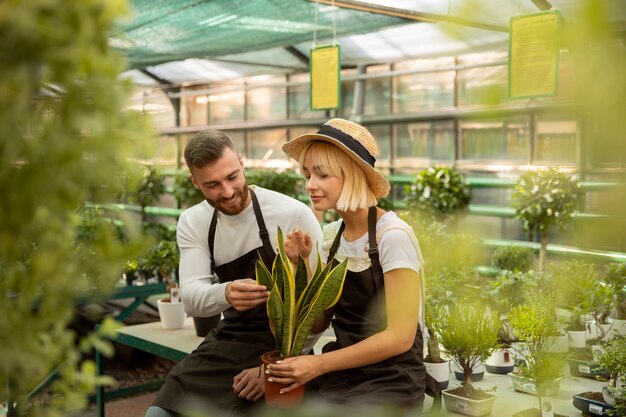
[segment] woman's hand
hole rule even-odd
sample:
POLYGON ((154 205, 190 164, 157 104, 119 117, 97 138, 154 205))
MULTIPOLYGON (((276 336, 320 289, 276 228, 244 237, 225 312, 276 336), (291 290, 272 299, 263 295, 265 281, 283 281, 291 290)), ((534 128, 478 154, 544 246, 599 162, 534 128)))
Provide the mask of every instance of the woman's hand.
POLYGON ((322 374, 320 355, 302 355, 300 356, 287 358, 274 364, 268 365, 265 372, 269 375, 269 380, 273 382, 289 385, 279 392, 284 393, 289 392, 322 374))
POLYGON ((285 242, 284 243, 285 251, 288 257, 294 265, 297 265, 299 260, 299 255, 306 259, 308 258, 312 251, 312 240, 309 234, 304 232, 297 228, 287 233, 285 242))

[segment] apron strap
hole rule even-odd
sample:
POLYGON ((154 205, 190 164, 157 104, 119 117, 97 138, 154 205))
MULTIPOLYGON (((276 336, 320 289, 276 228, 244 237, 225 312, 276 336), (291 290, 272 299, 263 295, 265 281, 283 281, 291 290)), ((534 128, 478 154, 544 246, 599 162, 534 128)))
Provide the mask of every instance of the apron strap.
POLYGON ((345 224, 342 219, 341 224, 330 248, 328 257, 327 258, 327 262, 332 262, 333 259, 339 246, 340 241, 340 237, 345 227, 345 224))
MULTIPOLYGON (((269 234, 265 224, 258 200, 253 190, 249 188, 253 206, 253 209, 259 229, 259 235, 262 242, 265 254, 266 255, 262 258, 267 267, 267 260, 272 259, 275 255, 269 239, 269 234)), ((214 242, 217 224, 217 218, 218 210, 215 208, 212 218, 209 230, 208 240, 208 244, 211 257, 211 268, 213 273, 215 273, 214 248, 214 242)))
POLYGON ((376 206, 374 206, 369 208, 368 217, 368 231, 369 243, 368 254, 370 258, 374 275, 374 280, 377 292, 381 291, 380 282, 383 278, 382 267, 380 263, 376 237, 376 231, 377 213, 376 206))
POLYGON ((262 241, 263 246, 266 257, 262 259, 266 265, 266 266, 271 267, 271 263, 267 266, 267 260, 275 258, 275 253, 271 245, 268 231, 266 227, 259 203, 254 191, 250 188, 254 213, 256 218, 259 229, 259 235, 262 241))
MULTIPOLYGON (((379 292, 382 288, 382 284, 383 276, 382 267, 380 263, 376 237, 376 231, 377 213, 376 206, 369 207, 368 216, 368 233, 369 245, 368 254, 371 261, 376 289, 379 292)), ((343 220, 336 235, 329 251, 328 259, 329 263, 334 257, 339 246, 340 241, 340 237, 345 227, 343 220)))
POLYGON ((211 222, 209 230, 208 240, 208 244, 211 258, 211 273, 216 274, 215 270, 214 251, 214 242, 217 223, 217 216, 218 210, 214 208, 214 211, 211 222))

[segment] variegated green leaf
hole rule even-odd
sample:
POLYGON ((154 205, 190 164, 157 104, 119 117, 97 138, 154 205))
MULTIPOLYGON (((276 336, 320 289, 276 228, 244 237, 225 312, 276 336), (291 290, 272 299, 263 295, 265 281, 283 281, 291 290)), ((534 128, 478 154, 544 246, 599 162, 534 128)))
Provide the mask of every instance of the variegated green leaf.
POLYGON ((274 286, 274 280, 272 275, 261 260, 260 256, 256 263, 255 272, 257 284, 265 286, 270 291, 274 286))
POLYGON ((347 260, 344 260, 327 274, 323 279, 310 304, 303 304, 299 312, 297 321, 298 325, 294 337, 292 354, 297 355, 301 354, 303 348, 307 338, 315 321, 321 312, 335 305, 339 299, 342 291, 345 280, 347 269, 347 260))
POLYGON ((274 335, 277 347, 282 345, 283 336, 284 306, 276 283, 272 288, 266 304, 267 313, 271 330, 274 335))
POLYGON ((300 255, 299 257, 299 261, 295 277, 295 282, 296 286, 295 289, 295 300, 299 300, 302 294, 308 283, 308 279, 309 271, 307 263, 300 255))
POLYGON ((310 304, 315 295, 318 291, 321 284, 323 283, 324 277, 328 275, 332 269, 332 263, 328 263, 322 270, 318 263, 316 268, 316 272, 310 280, 301 297, 298 301, 298 303, 296 307, 299 312, 304 308, 300 306, 310 304))

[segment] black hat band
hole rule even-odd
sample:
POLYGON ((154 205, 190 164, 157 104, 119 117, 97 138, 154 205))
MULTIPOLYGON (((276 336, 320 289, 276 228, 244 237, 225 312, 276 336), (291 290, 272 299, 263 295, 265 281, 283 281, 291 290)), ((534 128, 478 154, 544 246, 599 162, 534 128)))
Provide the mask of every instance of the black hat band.
POLYGON ((337 140, 344 145, 372 167, 374 166, 376 160, 367 150, 364 146, 350 135, 338 129, 328 125, 322 125, 316 134, 327 136, 337 140))

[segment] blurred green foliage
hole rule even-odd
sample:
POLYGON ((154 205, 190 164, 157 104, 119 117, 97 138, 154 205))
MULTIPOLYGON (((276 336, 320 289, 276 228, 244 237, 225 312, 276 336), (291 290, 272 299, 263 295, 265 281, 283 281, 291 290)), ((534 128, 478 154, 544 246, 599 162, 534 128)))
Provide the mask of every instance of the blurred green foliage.
POLYGON ((303 178, 294 172, 290 171, 279 172, 271 170, 251 169, 246 171, 246 176, 248 184, 255 185, 287 195, 296 198, 302 195, 305 195, 303 178))
MULTIPOLYGON (((0 306, 0 333, 4 335, 0 348, 0 399, 13 401, 31 416, 51 416, 64 415, 87 406, 87 393, 93 391, 94 384, 112 381, 96 376, 94 362, 80 362, 81 355, 95 346, 104 353, 111 353, 110 345, 94 334, 81 341, 68 327, 74 312, 74 299, 80 295, 111 291, 125 260, 140 250, 131 227, 127 242, 121 243, 115 228, 99 226, 95 216, 86 221, 77 210, 86 202, 99 203, 115 201, 120 192, 118 173, 133 170, 126 165, 134 144, 141 145, 149 134, 145 120, 138 114, 123 110, 130 88, 116 80, 124 65, 120 57, 110 49, 107 37, 115 20, 127 13, 125 1, 77 0, 3 2, 0 8, 0 61, 4 65, 0 74, 0 173, 0 188, 4 195, 0 202, 0 293, 4 298, 0 306), (50 399, 44 404, 28 405, 27 394, 58 366, 60 377, 50 385, 50 399)), ((113 325, 106 321, 102 331, 110 333, 113 325)))
POLYGON ((527 272, 533 268, 535 259, 534 250, 531 248, 513 245, 497 247, 492 254, 492 265, 493 265, 500 270, 527 272))
POLYGON ((466 211, 472 196, 471 187, 463 174, 453 167, 442 167, 434 166, 426 169, 417 174, 414 184, 406 187, 407 196, 405 198, 409 209, 428 220, 435 220, 443 222, 460 216, 466 211))
POLYGON ((196 188, 189 177, 189 171, 181 171, 176 174, 174 180, 173 194, 181 207, 189 207, 199 203, 205 200, 205 198, 201 191, 196 188))

